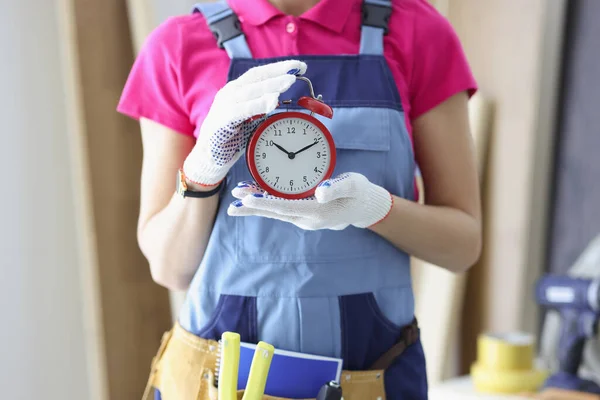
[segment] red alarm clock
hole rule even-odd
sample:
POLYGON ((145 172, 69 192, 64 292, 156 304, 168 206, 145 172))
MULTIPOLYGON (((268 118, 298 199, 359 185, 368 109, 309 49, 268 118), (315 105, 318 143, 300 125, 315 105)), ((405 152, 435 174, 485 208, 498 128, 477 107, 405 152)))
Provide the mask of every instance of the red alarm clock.
POLYGON ((321 100, 321 95, 315 96, 312 84, 308 78, 297 75, 297 79, 306 82, 309 86, 311 97, 305 96, 300 98, 296 104, 311 112, 284 111, 272 114, 259 126, 249 141, 246 152, 247 165, 252 176, 258 185, 269 194, 286 199, 302 199, 313 195, 318 185, 323 181, 330 178, 334 170, 336 159, 336 151, 333 138, 329 130, 312 114, 318 114, 327 118, 333 118, 333 109, 321 100))

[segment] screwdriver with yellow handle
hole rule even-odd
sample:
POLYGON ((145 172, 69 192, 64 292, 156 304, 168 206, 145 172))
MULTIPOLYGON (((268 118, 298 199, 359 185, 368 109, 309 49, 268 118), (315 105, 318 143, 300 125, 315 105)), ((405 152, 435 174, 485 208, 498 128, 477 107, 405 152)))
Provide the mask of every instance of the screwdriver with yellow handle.
POLYGON ((237 400, 237 388, 239 368, 240 352, 240 335, 233 332, 224 332, 221 337, 220 350, 220 356, 217 362, 218 364, 218 400, 237 400))
MULTIPOLYGON (((239 370, 240 350, 240 335, 233 332, 223 332, 221 340, 218 373, 218 400, 237 400, 237 387, 239 370)), ((264 393, 267 378, 274 352, 274 347, 266 342, 259 342, 255 350, 244 395, 242 400, 262 400, 264 393)))
POLYGON ((245 391, 242 400, 262 400, 270 367, 274 352, 274 347, 267 343, 261 341, 257 344, 253 358, 245 391))

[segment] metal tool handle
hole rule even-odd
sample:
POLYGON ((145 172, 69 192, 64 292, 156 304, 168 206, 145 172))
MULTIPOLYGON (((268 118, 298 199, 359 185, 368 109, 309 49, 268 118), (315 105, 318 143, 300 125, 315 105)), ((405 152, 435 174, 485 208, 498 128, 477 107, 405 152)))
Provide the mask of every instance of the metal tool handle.
POLYGON ((334 381, 332 381, 322 387, 319 392, 316 400, 342 400, 342 390, 340 384, 334 381))
POLYGON ((596 330, 598 322, 598 316, 588 311, 582 311, 570 309, 564 309, 560 311, 561 315, 561 330, 559 344, 559 370, 571 374, 576 375, 582 362, 584 347, 586 340, 593 338, 597 334, 596 330))

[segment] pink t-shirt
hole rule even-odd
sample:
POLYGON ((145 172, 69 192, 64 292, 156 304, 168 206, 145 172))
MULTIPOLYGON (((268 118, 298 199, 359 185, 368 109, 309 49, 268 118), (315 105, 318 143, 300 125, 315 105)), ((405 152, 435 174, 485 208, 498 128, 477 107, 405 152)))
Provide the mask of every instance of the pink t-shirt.
MULTIPOLYGON (((126 84, 117 111, 137 119, 141 117, 152 120, 183 134, 194 135, 195 129, 204 119, 216 93, 226 82, 230 61, 225 51, 219 48, 202 15, 198 13, 170 18, 153 31, 147 39, 136 60, 126 84)), ((389 34, 385 36, 384 55, 390 67, 401 96, 409 131, 411 131, 411 121, 458 92, 467 91, 472 95, 476 89, 476 84, 457 36, 448 21, 424 0, 392 0, 393 10, 390 20, 389 34)), ((283 14, 266 0, 228 0, 229 4, 239 17, 251 51, 255 58, 307 55, 357 54, 359 50, 362 0, 322 0, 299 18, 283 14)))

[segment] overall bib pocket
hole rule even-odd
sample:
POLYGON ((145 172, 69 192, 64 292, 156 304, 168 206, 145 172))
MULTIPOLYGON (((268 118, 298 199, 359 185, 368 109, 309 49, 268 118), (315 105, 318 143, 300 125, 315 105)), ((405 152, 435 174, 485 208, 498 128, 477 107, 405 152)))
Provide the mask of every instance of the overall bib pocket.
POLYGON ((209 320, 205 323, 202 329, 197 333, 199 337, 211 340, 218 340, 224 332, 229 331, 239 333, 243 342, 253 343, 257 341, 257 302, 255 297, 221 294, 209 320))
POLYGON ((379 306, 373 293, 364 293, 360 294, 340 296, 340 311, 342 342, 342 357, 344 361, 344 368, 351 370, 364 370, 370 368, 377 360, 381 356, 397 343, 401 337, 403 328, 395 324, 384 315, 379 306))
POLYGON ((344 368, 351 370, 371 370, 382 371, 385 384, 385 400, 401 400, 406 399, 427 400, 427 383, 424 353, 418 337, 418 326, 415 319, 411 324, 401 326, 390 320, 382 310, 373 292, 340 297, 341 322, 342 330, 342 357, 344 361, 344 368))
MULTIPOLYGON (((305 231, 289 223, 258 217, 235 218, 236 251, 239 267, 254 263, 323 263, 374 257, 382 245, 380 239, 372 232, 350 226, 344 230, 343 244, 340 240, 340 232, 327 230, 305 231)), ((337 154, 337 161, 333 176, 346 172, 356 172, 364 175, 373 183, 383 186, 385 181, 387 160, 390 148, 390 140, 391 128, 389 115, 392 111, 385 109, 339 108, 334 111, 333 120, 321 119, 334 136, 337 154)), ((252 179, 243 158, 233 168, 232 177, 235 182, 252 179)))
POLYGON ((407 347, 400 357, 395 360, 385 372, 386 389, 388 393, 398 394, 388 396, 388 400, 401 400, 406 399, 423 400, 427 400, 428 396, 428 384, 426 372, 426 361, 420 338, 417 342, 407 347))

